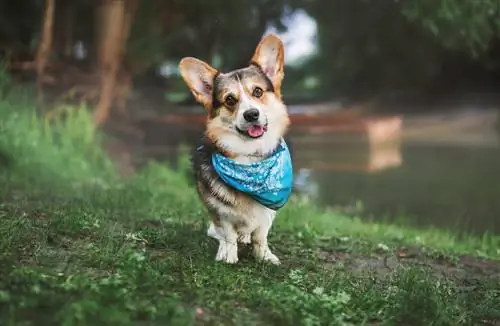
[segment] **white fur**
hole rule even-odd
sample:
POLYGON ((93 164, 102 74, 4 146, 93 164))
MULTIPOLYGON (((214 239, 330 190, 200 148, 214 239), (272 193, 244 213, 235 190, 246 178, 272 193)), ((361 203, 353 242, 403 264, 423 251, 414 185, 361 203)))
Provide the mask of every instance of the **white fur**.
POLYGON ((221 215, 221 224, 219 228, 211 222, 207 231, 207 235, 219 241, 219 248, 216 256, 216 260, 228 263, 234 263, 238 262, 237 247, 237 243, 248 243, 252 242, 253 246, 254 256, 260 260, 268 261, 274 264, 280 264, 278 257, 272 253, 268 245, 267 237, 277 212, 264 206, 256 202, 247 213, 242 214, 227 208, 223 217, 221 215), (245 227, 236 230, 233 225, 239 225, 244 222, 245 227))

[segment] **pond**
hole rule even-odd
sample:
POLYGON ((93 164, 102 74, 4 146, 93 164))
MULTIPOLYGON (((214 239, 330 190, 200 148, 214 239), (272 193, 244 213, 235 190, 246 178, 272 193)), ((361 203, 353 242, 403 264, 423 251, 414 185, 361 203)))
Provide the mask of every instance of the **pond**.
MULTIPOLYGON (((497 112, 473 111, 428 115, 403 116, 400 135, 380 145, 372 144, 362 131, 341 132, 333 128, 324 128, 316 133, 307 128, 301 131, 296 126, 289 134, 289 140, 293 150, 296 186, 299 193, 308 196, 319 205, 369 219, 408 223, 421 227, 433 226, 473 233, 500 233, 500 138, 494 126, 497 112)), ((143 129, 147 131, 144 141, 144 156, 162 161, 175 162, 181 145, 195 144, 202 130, 199 124, 159 123, 150 123, 143 129)), ((389 133, 395 124, 384 124, 380 130, 389 133)))

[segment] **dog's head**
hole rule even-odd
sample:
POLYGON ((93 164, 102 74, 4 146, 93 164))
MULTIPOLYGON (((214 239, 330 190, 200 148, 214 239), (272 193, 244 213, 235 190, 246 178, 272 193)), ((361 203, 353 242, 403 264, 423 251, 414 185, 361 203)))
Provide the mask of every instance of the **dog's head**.
POLYGON ((267 34, 261 41, 257 47, 248 67, 225 73, 220 72, 203 61, 190 57, 182 59, 179 66, 182 77, 198 102, 202 104, 208 111, 208 119, 206 133, 213 143, 231 157, 264 157, 275 149, 278 143, 285 133, 289 124, 289 119, 286 107, 281 99, 281 86, 284 75, 283 71, 284 61, 284 49, 283 44, 279 38, 272 34, 267 34))

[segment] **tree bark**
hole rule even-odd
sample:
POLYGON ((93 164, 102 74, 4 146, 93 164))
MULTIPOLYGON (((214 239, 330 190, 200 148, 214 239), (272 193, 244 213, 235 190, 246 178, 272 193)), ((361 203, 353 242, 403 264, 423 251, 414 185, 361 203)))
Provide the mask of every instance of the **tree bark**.
POLYGON ((36 70, 37 76, 36 85, 37 99, 40 105, 43 103, 43 80, 45 69, 50 59, 52 43, 53 33, 54 14, 55 8, 55 0, 45 0, 45 5, 43 17, 42 22, 42 28, 36 56, 36 70))
POLYGON ((125 20, 126 6, 125 0, 103 0, 99 10, 99 23, 100 27, 98 39, 99 43, 98 58, 98 68, 100 71, 100 94, 98 102, 94 112, 94 122, 97 126, 101 125, 108 119, 112 102, 114 89, 116 81, 116 77, 121 64, 122 48, 123 42, 123 29, 125 20))

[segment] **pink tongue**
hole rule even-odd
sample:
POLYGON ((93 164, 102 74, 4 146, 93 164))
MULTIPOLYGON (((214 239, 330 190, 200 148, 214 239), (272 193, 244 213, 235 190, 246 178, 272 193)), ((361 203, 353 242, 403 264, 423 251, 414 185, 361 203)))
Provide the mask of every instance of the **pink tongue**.
POLYGON ((250 136, 253 137, 257 137, 261 136, 264 132, 264 127, 259 125, 255 125, 255 126, 250 127, 247 131, 250 136))

